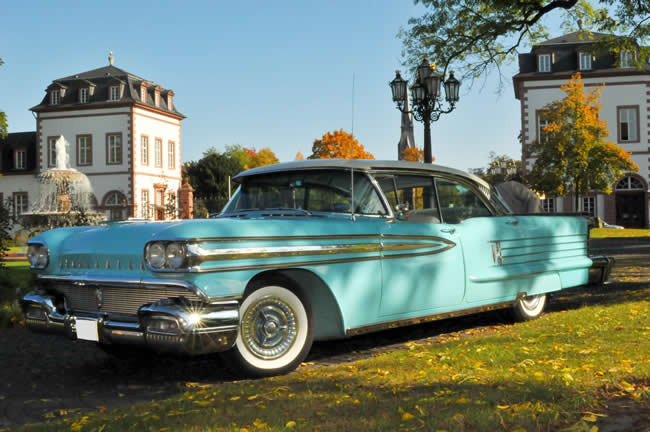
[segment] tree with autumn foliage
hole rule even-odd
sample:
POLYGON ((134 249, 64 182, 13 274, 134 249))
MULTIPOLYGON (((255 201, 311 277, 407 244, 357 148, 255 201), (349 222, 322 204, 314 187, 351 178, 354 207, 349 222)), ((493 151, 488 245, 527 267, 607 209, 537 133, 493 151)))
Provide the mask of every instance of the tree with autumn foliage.
POLYGON ((263 148, 258 151, 254 148, 246 148, 241 145, 238 144, 234 145, 226 145, 224 155, 232 158, 238 160, 241 165, 244 169, 249 169, 279 163, 279 160, 270 148, 263 148))
MULTIPOLYGON (((409 147, 404 149, 402 153, 402 160, 406 161, 419 162, 424 162, 424 152, 422 149, 415 147, 409 147)), ((432 162, 435 161, 435 157, 432 157, 432 162)))
POLYGON ((640 168, 630 159, 630 154, 616 144, 604 139, 609 136, 606 122, 599 118, 600 104, 600 88, 595 89, 586 94, 580 73, 576 73, 561 89, 567 96, 544 107, 543 118, 549 123, 542 129, 544 135, 531 145, 531 156, 536 158, 532 171, 526 176, 526 180, 535 191, 563 196, 572 191, 575 195, 575 208, 579 208, 579 196, 593 190, 611 193, 613 184, 628 172, 636 172, 640 168))
POLYGON ((323 158, 336 159, 375 159, 371 153, 365 151, 364 146, 359 144, 357 139, 352 135, 342 130, 332 132, 328 132, 319 139, 313 141, 312 154, 307 159, 319 159, 323 158))

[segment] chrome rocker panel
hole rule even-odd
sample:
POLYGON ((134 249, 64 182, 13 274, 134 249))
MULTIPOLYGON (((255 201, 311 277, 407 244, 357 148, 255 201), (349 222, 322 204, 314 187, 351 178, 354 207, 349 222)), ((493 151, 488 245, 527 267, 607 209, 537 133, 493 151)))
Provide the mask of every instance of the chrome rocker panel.
POLYGON ((109 320, 108 314, 102 313, 77 311, 68 313, 57 311, 55 297, 42 290, 36 290, 25 295, 21 302, 27 328, 33 331, 62 334, 73 340, 77 339, 76 319, 96 322, 98 342, 105 344, 127 344, 146 347, 162 352, 170 352, 193 355, 224 351, 230 349, 236 341, 239 324, 239 301, 229 300, 200 305, 183 303, 166 299, 139 308, 137 322, 109 320), (164 322, 175 327, 165 329, 155 328, 154 324, 164 322))

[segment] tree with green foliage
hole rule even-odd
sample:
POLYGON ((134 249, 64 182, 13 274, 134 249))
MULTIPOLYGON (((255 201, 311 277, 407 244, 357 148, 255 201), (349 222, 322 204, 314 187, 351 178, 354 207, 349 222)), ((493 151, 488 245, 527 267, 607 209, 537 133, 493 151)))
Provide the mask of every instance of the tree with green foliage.
POLYGON ((487 166, 488 167, 471 169, 469 171, 473 174, 492 184, 497 184, 519 177, 521 174, 521 161, 515 160, 506 154, 500 155, 493 151, 489 151, 489 162, 487 166))
POLYGON ((448 70, 457 70, 456 74, 472 84, 476 78, 485 77, 493 70, 498 70, 500 79, 499 90, 503 88, 505 80, 500 67, 517 60, 518 48, 536 43, 550 38, 545 24, 546 18, 561 15, 563 29, 569 32, 584 28, 586 38, 592 37, 591 30, 609 34, 594 44, 594 51, 603 50, 618 52, 622 50, 637 52, 637 67, 641 66, 650 53, 650 47, 645 46, 650 34, 650 0, 460 0, 456 1, 440 0, 413 0, 428 10, 423 16, 411 18, 406 28, 401 29, 398 35, 402 40, 405 63, 414 68, 419 64, 425 54, 439 62, 439 67, 445 75, 448 70))
POLYGON ((534 142, 531 147, 531 154, 536 160, 532 170, 526 177, 526 182, 536 191, 563 196, 572 191, 575 196, 575 209, 579 208, 579 196, 593 190, 610 193, 614 183, 628 172, 636 172, 640 168, 630 159, 630 154, 616 144, 605 140, 609 135, 606 122, 599 118, 600 106, 600 89, 597 88, 585 94, 581 77, 578 72, 562 88, 567 97, 545 106, 542 116, 549 123, 543 129, 544 134, 540 140, 534 142))
POLYGON ((185 173, 191 186, 194 188, 194 196, 196 200, 201 201, 203 206, 211 213, 220 211, 228 200, 228 179, 233 177, 244 169, 240 161, 236 158, 226 154, 221 154, 216 151, 209 150, 204 153, 204 157, 197 161, 192 161, 186 164, 185 173))

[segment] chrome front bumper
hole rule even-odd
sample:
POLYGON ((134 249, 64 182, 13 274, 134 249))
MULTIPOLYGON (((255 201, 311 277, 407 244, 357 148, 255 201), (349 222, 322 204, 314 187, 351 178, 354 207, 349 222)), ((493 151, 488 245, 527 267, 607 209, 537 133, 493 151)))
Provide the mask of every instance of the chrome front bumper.
POLYGON ((589 284, 602 284, 606 282, 608 278, 615 263, 615 259, 613 257, 605 256, 590 256, 589 258, 591 259, 593 264, 589 270, 589 284))
POLYGON ((165 299, 139 308, 137 316, 133 321, 110 319, 108 314, 93 312, 67 312, 60 300, 43 290, 37 290, 29 293, 22 298, 21 304, 25 317, 26 326, 32 331, 63 334, 73 340, 82 339, 107 344, 128 344, 148 347, 161 352, 172 352, 194 355, 228 350, 233 346, 236 340, 239 324, 239 302, 235 300, 197 304, 174 299, 165 299))

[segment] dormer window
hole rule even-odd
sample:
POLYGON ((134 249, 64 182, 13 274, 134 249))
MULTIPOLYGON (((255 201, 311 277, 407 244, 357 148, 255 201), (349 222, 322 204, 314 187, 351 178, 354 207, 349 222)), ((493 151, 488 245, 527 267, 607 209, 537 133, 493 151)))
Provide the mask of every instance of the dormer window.
POLYGON ((109 100, 112 101, 116 101, 120 99, 120 87, 118 86, 111 86, 109 89, 109 100))
POLYGON ((50 104, 53 105, 59 105, 60 103, 60 90, 52 90, 50 94, 50 104))
POLYGON ((157 92, 155 94, 155 106, 159 106, 160 102, 160 94, 161 93, 157 92))
POLYGON ((160 101, 161 89, 159 86, 155 86, 154 91, 154 104, 157 108, 160 104, 160 101))
POLYGON ((551 72, 551 54, 541 54, 537 56, 538 66, 538 72, 551 72))
POLYGON ((89 89, 87 88, 81 88, 79 92, 79 103, 85 104, 83 103, 88 103, 89 99, 89 89))
POLYGON ((142 86, 140 90, 140 98, 142 102, 146 103, 147 91, 146 87, 142 86))
POLYGON ((630 51, 621 51, 620 54, 620 67, 625 68, 632 67, 634 62, 634 53, 630 51))
POLYGON ((170 90, 167 94, 167 109, 171 111, 173 110, 173 98, 174 94, 173 91, 170 90))
POLYGON ((586 52, 580 52, 578 53, 579 65, 579 70, 591 70, 592 68, 592 56, 590 53, 586 52))

